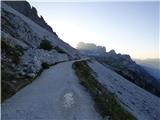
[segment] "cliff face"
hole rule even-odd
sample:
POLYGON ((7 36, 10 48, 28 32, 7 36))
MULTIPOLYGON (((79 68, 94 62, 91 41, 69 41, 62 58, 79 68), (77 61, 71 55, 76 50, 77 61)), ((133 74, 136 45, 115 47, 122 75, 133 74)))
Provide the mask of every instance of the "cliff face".
POLYGON ((46 23, 42 16, 39 17, 37 13, 37 12, 36 8, 32 6, 31 8, 30 4, 26 1, 5 1, 6 4, 10 6, 14 9, 18 11, 22 14, 29 18, 35 22, 42 27, 46 29, 56 35, 58 35, 54 32, 53 32, 52 28, 46 23))

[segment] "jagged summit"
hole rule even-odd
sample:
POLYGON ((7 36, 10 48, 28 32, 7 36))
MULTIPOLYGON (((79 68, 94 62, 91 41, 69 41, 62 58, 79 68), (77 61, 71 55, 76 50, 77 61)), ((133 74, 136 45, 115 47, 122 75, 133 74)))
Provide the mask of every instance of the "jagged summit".
POLYGON ((83 53, 86 54, 86 53, 92 55, 93 54, 94 55, 98 55, 96 56, 101 55, 102 55, 106 53, 106 48, 103 46, 98 46, 92 43, 88 43, 80 42, 78 43, 76 48, 83 54, 83 53))
POLYGON ((44 28, 56 35, 58 35, 54 32, 53 32, 52 28, 48 25, 42 16, 39 17, 37 13, 37 11, 35 7, 31 6, 30 5, 27 1, 4 1, 4 3, 5 3, 21 13, 35 22, 44 28))
POLYGON ((103 46, 98 46, 92 43, 88 43, 80 42, 77 44, 77 49, 88 50, 92 51, 93 49, 93 51, 102 52, 106 52, 106 48, 103 46))
POLYGON ((116 54, 115 49, 114 51, 113 49, 109 51, 108 54, 116 54))

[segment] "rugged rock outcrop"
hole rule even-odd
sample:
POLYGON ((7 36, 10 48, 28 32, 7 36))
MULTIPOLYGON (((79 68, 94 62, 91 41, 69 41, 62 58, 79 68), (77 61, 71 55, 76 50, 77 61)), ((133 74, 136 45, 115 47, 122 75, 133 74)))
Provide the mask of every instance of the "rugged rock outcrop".
POLYGON ((52 28, 47 24, 42 16, 39 17, 37 13, 37 12, 36 8, 32 6, 31 8, 30 4, 26 1, 4 1, 5 3, 21 13, 35 22, 44 28, 56 35, 58 35, 54 32, 53 32, 52 28))

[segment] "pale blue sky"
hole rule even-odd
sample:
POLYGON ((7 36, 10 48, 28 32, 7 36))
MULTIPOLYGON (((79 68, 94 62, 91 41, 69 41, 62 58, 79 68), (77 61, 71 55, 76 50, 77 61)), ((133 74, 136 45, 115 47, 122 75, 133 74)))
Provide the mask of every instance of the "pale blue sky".
POLYGON ((71 46, 76 47, 77 43, 81 41, 91 43, 96 43, 94 44, 105 46, 107 51, 114 49, 117 53, 130 54, 134 58, 142 58, 140 59, 149 58, 156 58, 160 56, 159 45, 159 7, 157 2, 75 2, 77 3, 69 2, 67 3, 63 2, 57 3, 59 2, 31 2, 31 5, 35 6, 38 10, 38 14, 43 16, 47 23, 52 26, 53 29, 58 35, 62 40, 70 44, 71 46))

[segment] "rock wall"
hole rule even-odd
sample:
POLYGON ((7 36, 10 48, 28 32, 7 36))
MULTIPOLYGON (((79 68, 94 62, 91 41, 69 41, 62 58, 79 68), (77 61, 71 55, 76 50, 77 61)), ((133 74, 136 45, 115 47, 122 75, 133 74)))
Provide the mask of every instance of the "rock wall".
POLYGON ((37 12, 36 8, 32 6, 31 8, 30 4, 26 1, 4 1, 5 3, 21 13, 35 22, 42 27, 46 29, 56 35, 58 35, 54 32, 53 32, 52 28, 47 24, 42 16, 39 17, 37 13, 37 12))

